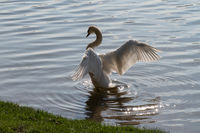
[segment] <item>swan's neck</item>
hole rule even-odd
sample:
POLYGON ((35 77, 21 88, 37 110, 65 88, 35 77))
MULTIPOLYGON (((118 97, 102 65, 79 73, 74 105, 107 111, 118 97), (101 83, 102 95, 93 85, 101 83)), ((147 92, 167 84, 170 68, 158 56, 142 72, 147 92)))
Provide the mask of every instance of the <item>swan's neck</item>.
POLYGON ((96 47, 101 44, 102 40, 102 36, 101 32, 97 29, 93 32, 96 34, 96 40, 93 42, 89 44, 88 45, 86 49, 90 48, 89 47, 94 49, 96 47))

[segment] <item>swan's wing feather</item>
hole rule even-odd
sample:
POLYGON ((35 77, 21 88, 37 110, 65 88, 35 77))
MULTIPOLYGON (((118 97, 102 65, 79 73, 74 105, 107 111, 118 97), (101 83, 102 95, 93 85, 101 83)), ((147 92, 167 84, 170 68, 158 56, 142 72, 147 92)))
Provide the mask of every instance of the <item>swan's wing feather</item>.
POLYGON ((76 69, 75 72, 72 77, 73 80, 78 80, 83 78, 88 72, 88 63, 89 59, 87 55, 84 55, 82 59, 82 60, 79 65, 76 69))
POLYGON ((73 80, 77 80, 81 79, 86 75, 89 73, 90 73, 94 74, 97 79, 95 80, 99 80, 98 77, 99 79, 101 72, 100 74, 101 68, 101 61, 98 55, 90 48, 88 49, 87 49, 84 55, 82 60, 79 65, 75 71, 75 72, 72 77, 73 80))
POLYGON ((152 61, 159 60, 160 57, 159 56, 156 52, 160 51, 159 50, 144 43, 142 43, 135 41, 131 40, 127 42, 119 48, 114 51, 99 56, 102 58, 103 66, 103 70, 108 73, 110 73, 114 71, 120 74, 121 75, 123 74, 132 66, 138 61, 142 61, 147 62, 152 61))

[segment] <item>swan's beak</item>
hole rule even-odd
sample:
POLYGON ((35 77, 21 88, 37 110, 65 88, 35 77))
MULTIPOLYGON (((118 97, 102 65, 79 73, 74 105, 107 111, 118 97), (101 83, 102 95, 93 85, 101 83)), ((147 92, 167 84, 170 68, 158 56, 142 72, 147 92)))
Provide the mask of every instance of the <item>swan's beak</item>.
POLYGON ((89 32, 86 37, 87 38, 90 34, 89 32))

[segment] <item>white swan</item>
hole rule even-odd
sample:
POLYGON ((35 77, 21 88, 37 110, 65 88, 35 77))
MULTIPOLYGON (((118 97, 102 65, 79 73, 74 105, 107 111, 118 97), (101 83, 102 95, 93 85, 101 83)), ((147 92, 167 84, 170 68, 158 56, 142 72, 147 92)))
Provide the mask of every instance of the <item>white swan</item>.
POLYGON ((87 37, 91 34, 96 34, 96 40, 88 45, 86 49, 85 53, 81 62, 76 70, 76 71, 72 77, 73 81, 74 80, 82 79, 85 75, 89 74, 91 78, 93 85, 97 88, 108 88, 113 87, 112 82, 109 76, 112 72, 116 72, 120 74, 121 75, 123 74, 132 66, 138 61, 145 61, 145 62, 158 60, 160 58, 158 54, 155 52, 159 52, 159 50, 144 43, 139 42, 132 40, 127 41, 127 42, 117 49, 113 51, 103 54, 97 54, 94 50, 94 48, 101 44, 102 40, 102 35, 100 31, 97 27, 93 26, 90 26, 87 32, 88 32, 87 37))

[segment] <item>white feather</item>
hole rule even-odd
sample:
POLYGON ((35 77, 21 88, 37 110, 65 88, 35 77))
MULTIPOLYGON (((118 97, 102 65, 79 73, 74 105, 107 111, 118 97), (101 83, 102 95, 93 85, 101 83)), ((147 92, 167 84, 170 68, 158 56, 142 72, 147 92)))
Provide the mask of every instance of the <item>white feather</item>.
POLYGON ((138 61, 145 61, 145 62, 158 60, 160 57, 156 54, 159 50, 146 44, 131 40, 122 45, 121 47, 115 50, 105 54, 99 54, 101 55, 96 54, 94 50, 93 49, 99 45, 101 45, 100 44, 102 40, 102 35, 100 31, 97 27, 93 26, 90 26, 88 30, 88 36, 91 34, 95 33, 97 37, 95 41, 89 44, 81 62, 73 76, 73 80, 75 80, 82 79, 85 75, 89 74, 91 78, 92 82, 95 87, 107 88, 110 87, 111 83, 112 83, 109 77, 109 76, 112 72, 116 72, 120 74, 121 75, 123 74, 138 61))
POLYGON ((110 80, 109 78, 104 72, 102 68, 102 63, 100 57, 95 53, 93 49, 89 48, 90 49, 87 49, 80 64, 79 65, 74 74, 72 77, 73 80, 78 80, 83 78, 86 74, 90 74, 90 76, 92 80, 93 84, 95 84, 96 87, 109 87, 110 80))
POLYGON ((108 74, 109 74, 112 72, 116 72, 120 74, 121 75, 123 74, 138 61, 143 61, 145 62, 159 60, 160 57, 158 56, 156 52, 160 51, 159 50, 148 45, 144 43, 142 43, 135 41, 131 40, 127 42, 119 48, 114 51, 104 54, 100 55, 102 62, 103 66, 103 70, 108 74))

